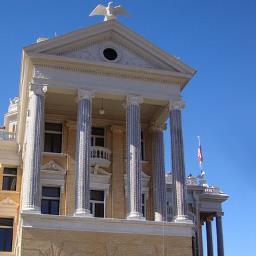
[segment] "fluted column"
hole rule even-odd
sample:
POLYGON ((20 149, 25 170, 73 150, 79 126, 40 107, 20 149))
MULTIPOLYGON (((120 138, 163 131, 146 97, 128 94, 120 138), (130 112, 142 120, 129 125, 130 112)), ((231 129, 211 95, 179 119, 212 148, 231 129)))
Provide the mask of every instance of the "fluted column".
POLYGON ((197 232, 197 236, 198 252, 198 256, 203 256, 203 240, 202 231, 203 221, 202 223, 199 216, 199 223, 196 225, 198 225, 197 229, 198 227, 197 232))
POLYGON ((217 240, 217 246, 218 256, 224 256, 224 247, 223 238, 222 221, 222 214, 220 214, 218 213, 216 217, 216 224, 217 240))
POLYGON ((164 154, 163 131, 164 127, 156 126, 155 125, 151 128, 152 134, 152 160, 153 176, 153 180, 154 202, 154 209, 155 221, 166 221, 166 214, 167 216, 166 207, 166 194, 165 173, 164 154))
POLYGON ((76 188, 75 197, 75 216, 87 217, 91 216, 90 211, 90 152, 91 142, 90 138, 91 134, 91 122, 92 102, 93 92, 88 90, 78 89, 78 104, 77 119, 76 152, 76 179, 75 190, 76 188))
POLYGON ((207 255, 209 256, 213 256, 213 246, 212 233, 211 218, 208 217, 206 220, 206 227, 207 243, 207 255))
POLYGON ((140 105, 143 101, 143 98, 141 96, 127 95, 126 114, 126 129, 127 157, 127 161, 128 195, 128 214, 127 219, 143 219, 142 209, 141 174, 141 135, 140 112, 140 105))
POLYGON ((181 110, 184 106, 184 104, 181 100, 180 102, 170 102, 170 113, 171 147, 173 180, 172 185, 173 183, 173 195, 174 217, 173 221, 178 222, 188 221, 187 215, 186 194, 186 180, 184 160, 183 138, 182 131, 181 110))
POLYGON ((24 167, 23 190, 22 210, 36 213, 40 213, 40 179, 41 159, 41 155, 43 143, 42 138, 43 138, 44 122, 44 97, 47 87, 42 85, 30 84, 29 91, 29 100, 27 117, 26 146, 25 160, 24 167))

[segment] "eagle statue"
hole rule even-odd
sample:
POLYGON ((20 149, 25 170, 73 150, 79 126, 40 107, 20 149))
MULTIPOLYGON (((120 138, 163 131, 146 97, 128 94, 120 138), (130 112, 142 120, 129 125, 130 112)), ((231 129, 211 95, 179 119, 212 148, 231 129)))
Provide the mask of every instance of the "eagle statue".
POLYGON ((128 13, 121 5, 114 7, 113 6, 113 2, 109 2, 107 7, 103 5, 99 4, 91 13, 89 16, 93 16, 100 15, 105 16, 104 21, 113 20, 113 19, 117 19, 117 15, 128 15, 128 13))

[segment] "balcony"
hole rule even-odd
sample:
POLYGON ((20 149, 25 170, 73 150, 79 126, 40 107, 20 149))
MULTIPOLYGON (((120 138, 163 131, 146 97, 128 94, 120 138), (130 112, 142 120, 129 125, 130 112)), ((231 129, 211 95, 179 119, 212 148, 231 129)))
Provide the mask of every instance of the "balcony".
POLYGON ((91 149, 91 164, 92 166, 96 166, 108 168, 110 166, 111 162, 111 151, 108 149, 104 147, 96 146, 92 146, 91 149))
POLYGON ((0 130, 0 140, 9 141, 14 141, 16 138, 16 133, 8 132, 4 130, 0 130))

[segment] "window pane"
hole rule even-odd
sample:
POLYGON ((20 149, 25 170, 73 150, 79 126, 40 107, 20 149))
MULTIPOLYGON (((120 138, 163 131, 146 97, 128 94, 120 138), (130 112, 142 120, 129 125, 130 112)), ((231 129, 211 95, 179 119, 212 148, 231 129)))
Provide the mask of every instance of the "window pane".
POLYGON ((17 168, 4 168, 3 174, 6 174, 17 175, 17 168))
POLYGON ((93 214, 93 205, 94 204, 90 203, 90 213, 93 214))
POLYGON ((46 131, 45 136, 44 151, 46 152, 61 153, 62 141, 62 134, 55 134, 47 133, 46 131))
POLYGON ((41 213, 44 214, 49 214, 49 200, 43 199, 42 198, 41 205, 41 213))
POLYGON ((104 218, 104 204, 100 203, 95 203, 95 217, 100 217, 104 218))
POLYGON ((91 200, 100 201, 104 201, 104 191, 91 190, 90 193, 90 198, 91 200))
POLYGON ((142 206, 142 212, 144 218, 145 216, 145 206, 142 206))
POLYGON ((42 187, 42 196, 45 197, 60 197, 60 188, 58 187, 42 187))
POLYGON ((104 136, 105 130, 104 128, 92 127, 92 135, 95 135, 104 136))
POLYGON ((145 194, 142 194, 142 204, 145 204, 145 194))
POLYGON ((50 131, 62 132, 62 124, 52 123, 45 123, 45 130, 50 131))
POLYGON ((13 225, 13 219, 11 218, 0 218, 0 226, 12 227, 13 225))
POLYGON ((16 191, 16 177, 12 176, 4 176, 3 179, 2 190, 16 191))
POLYGON ((50 200, 50 214, 57 215, 59 215, 59 200, 50 200))
POLYGON ((9 218, 0 218, 0 226, 5 226, 0 228, 0 251, 12 251, 12 246, 13 228, 13 219, 9 218))
POLYGON ((102 138, 96 137, 95 140, 95 146, 99 146, 104 147, 104 138, 102 138))

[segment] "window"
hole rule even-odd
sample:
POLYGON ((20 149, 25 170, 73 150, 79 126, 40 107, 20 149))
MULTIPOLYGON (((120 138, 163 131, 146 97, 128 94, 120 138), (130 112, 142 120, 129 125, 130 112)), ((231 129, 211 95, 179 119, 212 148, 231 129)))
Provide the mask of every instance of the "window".
POLYGON ((45 129, 44 148, 44 152, 50 152, 57 153, 61 153, 62 149, 62 124, 52 123, 45 123, 45 129))
POLYGON ((105 130, 104 128, 92 127, 91 138, 91 146, 96 146, 105 147, 105 130))
POLYGON ((144 133, 142 130, 141 135, 141 160, 145 160, 145 148, 144 137, 144 133))
POLYGON ((42 214, 46 214, 59 215, 60 196, 60 188, 58 187, 42 187, 42 193, 41 210, 42 214))
POLYGON ((143 193, 142 196, 142 211, 143 217, 146 217, 146 200, 145 193, 143 193))
POLYGON ((115 49, 111 48, 107 48, 103 50, 103 54, 106 59, 110 61, 113 61, 117 59, 118 55, 115 49))
POLYGON ((12 250, 13 231, 13 219, 11 218, 0 218, 0 252, 11 252, 12 250))
POLYGON ((104 218, 105 216, 105 198, 104 191, 96 190, 91 190, 90 193, 90 210, 91 214, 95 217, 99 217, 104 218))
POLYGON ((17 168, 4 168, 3 173, 3 179, 2 190, 15 191, 16 191, 17 174, 17 168))

